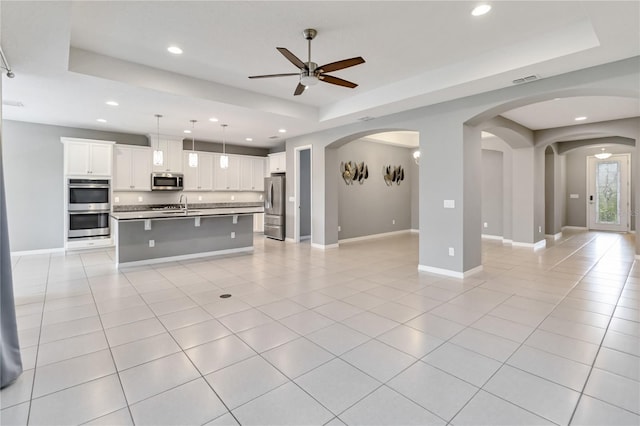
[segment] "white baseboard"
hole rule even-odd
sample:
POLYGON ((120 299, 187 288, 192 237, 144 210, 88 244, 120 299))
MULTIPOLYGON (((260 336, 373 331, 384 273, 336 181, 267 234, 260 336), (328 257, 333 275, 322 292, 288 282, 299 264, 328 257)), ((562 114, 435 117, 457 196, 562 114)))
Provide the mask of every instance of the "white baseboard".
POLYGON ((410 229, 410 232, 413 233, 419 233, 419 229, 410 229))
POLYGON ((559 240, 562 236, 562 232, 558 232, 560 233, 552 234, 545 234, 545 237, 548 238, 553 238, 554 242, 555 240, 559 240))
POLYGON ((465 272, 461 272, 445 269, 439 268, 422 265, 418 265, 418 270, 423 272, 427 272, 450 277, 462 279, 482 271, 484 266, 480 265, 465 272))
POLYGON ((311 247, 323 250, 338 248, 339 246, 339 244, 334 244, 324 245, 316 243, 311 243, 311 247))
POLYGON ((543 248, 547 247, 546 246, 546 240, 542 240, 535 243, 514 242, 510 243, 514 246, 519 247, 533 248, 535 250, 543 248))
POLYGON ((502 236, 486 234, 481 234, 481 238, 486 239, 496 240, 500 240, 504 241, 504 239, 502 236))
POLYGON ((254 251, 254 246, 246 247, 230 249, 199 253, 165 257, 137 261, 118 263, 115 265, 119 268, 126 267, 148 265, 168 262, 189 260, 207 257, 241 253, 249 253, 254 251))
POLYGON ((285 242, 291 243, 295 243, 295 239, 293 238, 287 238, 289 237, 285 238, 285 242))
POLYGON ((21 256, 36 255, 65 252, 65 249, 62 247, 58 248, 44 249, 31 250, 21 251, 16 251, 10 252, 11 256, 21 256))
POLYGON ((503 239, 503 244, 509 244, 509 245, 513 244, 513 240, 511 239, 503 239))
POLYGON ((311 239, 311 235, 305 235, 307 236, 302 236, 300 237, 300 241, 310 240, 311 239))
POLYGON ((339 243, 346 243, 366 240, 379 238, 408 233, 413 232, 409 229, 404 230, 382 233, 369 235, 365 236, 342 239, 339 240, 339 243))
POLYGON ((567 229, 572 230, 588 230, 588 228, 587 227, 571 226, 563 226, 562 229, 563 230, 567 229))

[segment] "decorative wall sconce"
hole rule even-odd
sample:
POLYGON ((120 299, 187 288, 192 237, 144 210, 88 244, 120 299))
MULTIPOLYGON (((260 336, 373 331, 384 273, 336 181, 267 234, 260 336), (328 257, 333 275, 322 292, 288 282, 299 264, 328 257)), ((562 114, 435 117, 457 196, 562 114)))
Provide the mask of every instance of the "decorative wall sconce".
POLYGON ((350 161, 346 162, 341 162, 340 169, 341 175, 343 179, 347 185, 352 185, 354 182, 358 182, 359 184, 363 184, 364 180, 368 179, 369 175, 368 170, 368 166, 364 162, 358 163, 350 161))
POLYGON ((387 166, 383 166, 383 170, 382 172, 385 183, 388 186, 392 186, 395 182, 395 184, 400 185, 401 181, 403 181, 405 177, 404 168, 401 166, 393 166, 389 165, 387 166))
POLYGON ((417 165, 419 165, 420 161, 420 155, 421 155, 419 150, 415 150, 412 155, 414 160, 417 165))

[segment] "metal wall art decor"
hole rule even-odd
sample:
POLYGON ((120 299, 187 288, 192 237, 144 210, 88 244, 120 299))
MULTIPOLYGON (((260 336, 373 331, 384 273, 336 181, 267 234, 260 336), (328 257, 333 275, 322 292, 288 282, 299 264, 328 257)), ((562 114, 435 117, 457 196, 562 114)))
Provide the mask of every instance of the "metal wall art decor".
POLYGON ((368 179, 369 175, 367 166, 364 162, 358 163, 349 161, 347 162, 341 162, 340 169, 341 175, 343 179, 347 185, 352 185, 354 182, 358 182, 359 184, 363 184, 364 180, 368 179))
POLYGON ((385 183, 388 186, 392 186, 395 182, 395 184, 400 185, 401 181, 403 181, 405 177, 404 168, 401 166, 393 166, 389 165, 387 166, 383 166, 383 172, 382 172, 385 183))

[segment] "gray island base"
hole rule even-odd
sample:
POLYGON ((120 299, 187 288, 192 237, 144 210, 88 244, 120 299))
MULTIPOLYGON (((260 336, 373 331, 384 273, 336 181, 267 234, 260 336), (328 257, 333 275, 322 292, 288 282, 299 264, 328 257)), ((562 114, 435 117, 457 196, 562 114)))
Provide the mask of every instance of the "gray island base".
POLYGON ((141 219, 123 219, 113 214, 117 266, 121 267, 184 260, 210 256, 253 251, 253 213, 245 214, 207 216, 203 215, 173 215, 169 217, 141 219))

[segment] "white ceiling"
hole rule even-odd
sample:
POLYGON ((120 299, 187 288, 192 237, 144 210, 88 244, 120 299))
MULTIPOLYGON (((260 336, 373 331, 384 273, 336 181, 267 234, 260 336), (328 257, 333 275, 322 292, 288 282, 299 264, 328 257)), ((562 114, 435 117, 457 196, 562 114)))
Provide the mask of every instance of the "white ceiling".
MULTIPOLYGON (((7 119, 143 134, 156 132, 155 113, 163 114, 161 133, 183 136, 191 118, 199 120, 194 133, 198 140, 221 140, 220 122, 228 123, 228 142, 257 146, 273 146, 290 137, 353 122, 364 116, 378 116, 512 85, 512 80, 533 74, 545 77, 640 55, 640 2, 514 1, 493 2, 493 10, 482 18, 469 15, 476 2, 388 1, 320 2, 235 1, 57 2, 1 2, 2 45, 16 75, 13 80, 3 76, 3 101, 24 103, 24 107, 3 106, 3 116, 7 119), (360 84, 353 90, 321 83, 297 97, 292 96, 298 77, 249 80, 248 75, 293 72, 297 70, 274 48, 286 47, 306 62, 306 43, 300 31, 311 26, 319 31, 312 45, 312 60, 320 64, 361 55, 367 63, 331 74, 360 84), (185 54, 176 57, 165 51, 171 43, 180 46, 185 54), (106 107, 106 100, 118 100, 120 107, 106 107), (208 122, 208 117, 218 117, 219 123, 208 122), (278 133, 279 128, 287 128, 287 134, 278 133), (108 123, 95 122, 103 117, 108 123)), ((533 129, 571 125, 575 116, 588 115, 588 122, 640 115, 637 101, 620 98, 572 98, 512 110, 504 116, 533 129)))

